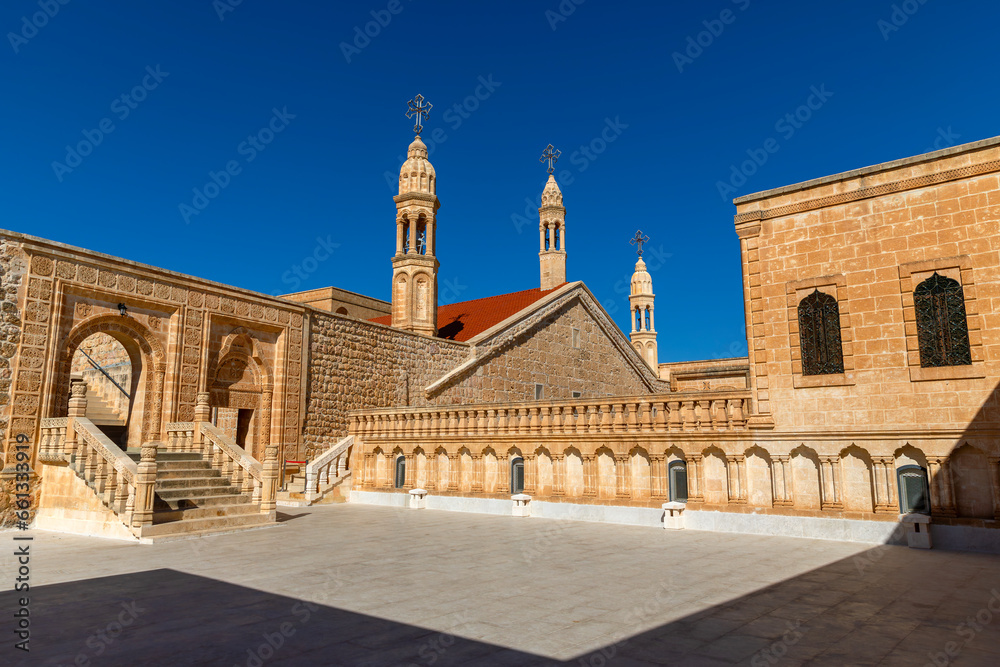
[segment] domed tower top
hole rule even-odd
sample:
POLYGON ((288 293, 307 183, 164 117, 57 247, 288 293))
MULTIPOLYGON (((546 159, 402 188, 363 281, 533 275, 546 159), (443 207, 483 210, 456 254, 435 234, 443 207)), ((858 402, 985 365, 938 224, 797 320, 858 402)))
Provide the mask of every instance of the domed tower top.
POLYGON ((542 207, 554 206, 563 207, 563 196, 553 174, 550 173, 542 194, 541 201, 542 207))
POLYGON ((640 256, 635 266, 635 271, 631 280, 631 295, 635 296, 640 295, 646 295, 653 296, 652 281, 651 277, 644 262, 640 256))
POLYGON ((403 164, 400 171, 399 188, 399 194, 418 193, 436 195, 436 176, 434 168, 428 159, 428 149, 418 134, 408 148, 408 158, 403 164))

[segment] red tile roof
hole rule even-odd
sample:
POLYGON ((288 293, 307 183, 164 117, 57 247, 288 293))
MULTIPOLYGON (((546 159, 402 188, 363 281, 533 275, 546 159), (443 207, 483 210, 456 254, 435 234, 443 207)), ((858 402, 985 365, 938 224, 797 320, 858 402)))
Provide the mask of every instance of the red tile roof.
MULTIPOLYGON (((533 304, 560 287, 544 291, 537 288, 441 306, 438 309, 438 337, 462 342, 467 341, 533 304)), ((391 325, 391 314, 369 320, 378 324, 391 325)))

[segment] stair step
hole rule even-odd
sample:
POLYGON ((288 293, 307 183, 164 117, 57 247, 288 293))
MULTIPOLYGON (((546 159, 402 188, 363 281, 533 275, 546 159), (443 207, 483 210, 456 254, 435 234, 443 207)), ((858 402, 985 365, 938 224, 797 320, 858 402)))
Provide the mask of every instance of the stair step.
MULTIPOLYGON (((164 462, 192 461, 204 461, 201 454, 193 452, 170 452, 160 449, 157 452, 157 463, 164 462)), ((137 448, 129 448, 125 453, 137 463, 141 458, 141 451, 137 448)))
POLYGON ((198 477, 188 477, 176 479, 156 479, 156 491, 175 489, 181 489, 191 487, 226 487, 230 485, 230 479, 219 477, 200 476, 198 477))
POLYGON ((155 510, 169 510, 231 506, 249 503, 251 499, 249 495, 232 494, 191 497, 162 498, 158 493, 154 503, 155 510))
POLYGON ((173 522, 207 518, 239 516, 250 514, 260 514, 260 509, 258 505, 244 502, 239 504, 210 506, 206 507, 196 507, 180 509, 167 509, 153 511, 153 525, 173 522))
POLYGON ((191 480, 205 478, 211 478, 222 479, 220 471, 209 468, 196 468, 170 469, 164 470, 157 468, 157 482, 164 480, 171 480, 186 479, 191 480))
POLYGON ((259 513, 219 517, 192 519, 186 519, 153 525, 142 537, 155 537, 167 535, 187 534, 199 531, 221 531, 229 528, 270 525, 275 522, 269 516, 258 512, 259 513))
POLYGON ((157 489, 155 494, 165 501, 223 496, 238 496, 242 495, 239 490, 228 486, 207 486, 203 487, 192 487, 169 489, 157 489))
POLYGON ((182 460, 178 461, 172 460, 161 460, 157 459, 157 467, 158 475, 163 472, 178 470, 212 470, 211 465, 206 461, 200 460, 182 460))

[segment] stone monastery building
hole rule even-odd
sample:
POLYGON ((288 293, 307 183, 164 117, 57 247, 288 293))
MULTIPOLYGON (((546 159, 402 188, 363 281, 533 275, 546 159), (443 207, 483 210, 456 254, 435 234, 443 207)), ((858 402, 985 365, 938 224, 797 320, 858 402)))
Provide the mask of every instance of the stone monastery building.
POLYGON ((1000 137, 737 198, 734 230, 741 250, 748 358, 658 364, 652 280, 640 256, 632 281, 632 331, 622 333, 583 283, 567 281, 567 207, 551 172, 539 208, 540 283, 532 289, 438 307, 437 176, 418 134, 401 169, 396 207, 391 304, 331 287, 276 298, 14 232, 0 231, 3 330, 0 348, 0 425, 3 429, 2 519, 32 521, 40 528, 148 541, 269 525, 278 505, 340 501, 667 526, 877 542, 902 540, 900 520, 940 545, 1000 551, 1000 233, 1000 137))

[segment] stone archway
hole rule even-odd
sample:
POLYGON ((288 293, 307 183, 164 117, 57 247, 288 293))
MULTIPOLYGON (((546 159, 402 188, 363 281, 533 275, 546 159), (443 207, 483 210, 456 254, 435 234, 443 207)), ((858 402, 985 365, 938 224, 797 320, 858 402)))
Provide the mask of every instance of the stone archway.
POLYGON ((259 460, 263 460, 266 447, 270 444, 270 431, 273 385, 271 373, 262 357, 259 342, 243 327, 237 327, 225 338, 209 384, 210 403, 212 407, 235 412, 237 443, 246 446, 247 453, 259 460), (241 421, 245 411, 253 411, 248 425, 253 434, 250 439, 241 441, 240 429, 244 427, 241 421))
POLYGON ((70 331, 61 347, 62 351, 57 360, 50 401, 52 416, 66 416, 68 409, 69 387, 73 357, 80 345, 93 334, 102 333, 110 336, 123 345, 132 365, 128 446, 137 447, 144 443, 161 439, 164 383, 166 372, 166 360, 162 345, 152 332, 134 319, 126 316, 108 314, 95 316, 80 323, 70 331))

